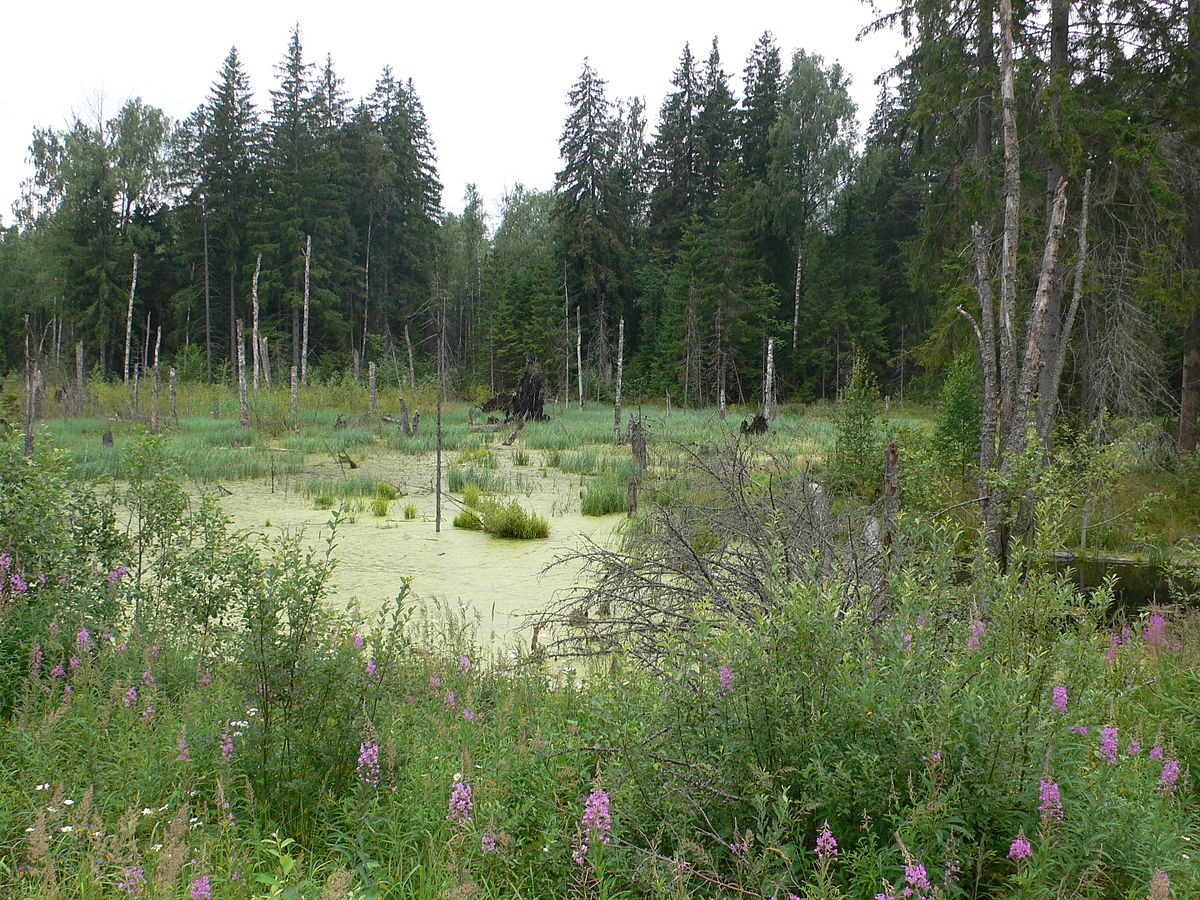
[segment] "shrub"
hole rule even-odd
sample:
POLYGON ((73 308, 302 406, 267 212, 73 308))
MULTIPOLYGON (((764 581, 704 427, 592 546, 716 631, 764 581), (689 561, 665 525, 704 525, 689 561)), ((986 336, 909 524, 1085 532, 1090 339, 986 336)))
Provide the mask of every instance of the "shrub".
POLYGON ((336 502, 336 498, 328 494, 321 494, 314 497, 313 502, 313 509, 324 510, 332 509, 336 502))
POLYGON ((482 519, 484 531, 497 537, 519 539, 531 539, 549 537, 549 525, 547 519, 523 508, 515 499, 506 504, 490 503, 484 507, 482 519))
POLYGON ((932 440, 933 446, 944 463, 964 478, 973 464, 977 464, 980 452, 980 430, 982 414, 982 400, 981 371, 977 356, 969 353, 959 356, 949 367, 942 390, 940 404, 935 420, 932 440))
POLYGON ((395 486, 387 482, 380 482, 376 485, 375 494, 376 498, 388 501, 393 501, 399 496, 399 492, 395 486))
POLYGON ((835 456, 837 470, 854 479, 871 494, 882 467, 882 455, 883 442, 880 427, 878 386, 868 367, 867 359, 860 353, 855 356, 851 377, 835 413, 837 433, 835 456))
POLYGON ((387 516, 391 502, 386 498, 377 496, 370 501, 369 510, 373 516, 382 518, 387 516))
POLYGON ((418 510, 415 504, 411 503, 407 503, 404 508, 404 518, 407 520, 412 520, 416 518, 418 510))
POLYGON ((483 522, 479 513, 472 509, 464 508, 458 512, 452 522, 453 527, 470 530, 483 531, 483 522))

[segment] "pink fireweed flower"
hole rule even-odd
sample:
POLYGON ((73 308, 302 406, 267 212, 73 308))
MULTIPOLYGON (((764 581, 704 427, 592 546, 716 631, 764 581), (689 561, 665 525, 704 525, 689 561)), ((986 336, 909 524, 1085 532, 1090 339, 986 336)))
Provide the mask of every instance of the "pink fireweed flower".
POLYGON ((429 685, 432 687, 439 687, 442 683, 442 678, 438 675, 435 674, 430 676, 429 681, 429 685))
POLYGON ((1136 738, 1132 738, 1129 742, 1126 748, 1125 753, 1130 756, 1135 756, 1139 754, 1141 750, 1141 746, 1140 741, 1136 738))
POLYGON ((118 881, 116 887, 117 891, 137 896, 141 895, 145 880, 144 868, 140 866, 127 866, 124 870, 124 875, 122 879, 118 881))
POLYGON ((190 755, 188 744, 184 736, 180 735, 177 739, 178 753, 176 759, 179 761, 189 761, 190 755))
POLYGON ((461 655, 460 657, 459 664, 460 672, 465 673, 469 673, 472 669, 472 663, 470 659, 467 655, 461 655))
POLYGON ((353 643, 355 647, 362 647, 364 642, 362 635, 360 633, 354 632, 352 636, 353 643))
POLYGON ((361 743, 357 767, 358 777, 361 783, 371 787, 378 787, 380 775, 379 752, 379 746, 376 742, 367 740, 361 743))
POLYGON ((815 849, 819 860, 823 861, 830 860, 836 860, 838 853, 838 846, 826 819, 817 838, 815 849))
POLYGON ((366 674, 368 677, 372 677, 376 674, 378 667, 374 659, 375 658, 370 658, 367 663, 365 669, 366 674))
POLYGON ((718 678, 719 684, 719 693, 723 696, 727 696, 732 692, 734 675, 733 670, 729 665, 722 665, 719 670, 718 678))
POLYGON ((17 572, 13 572, 10 577, 9 581, 16 593, 25 593, 28 589, 28 583, 22 578, 21 574, 17 572))
POLYGON ((488 829, 482 834, 481 841, 481 851, 486 854, 497 851, 497 836, 493 829, 488 829))
POLYGON ((1081 736, 1086 736, 1088 732, 1087 727, 1082 725, 1073 726, 1070 730, 1081 736))
POLYGON ((208 875, 203 875, 193 881, 190 887, 190 896, 191 900, 212 900, 211 877, 208 875))
POLYGON ((451 708, 455 708, 457 704, 455 695, 453 691, 449 691, 445 693, 443 700, 445 706, 451 708))
POLYGON ((7 570, 11 564, 11 555, 7 552, 0 552, 0 572, 7 570))
POLYGON ((1066 714, 1068 703, 1068 693, 1066 687, 1062 685, 1055 685, 1052 691, 1052 703, 1055 710, 1061 715, 1066 714))
POLYGON ((1167 758, 1164 762, 1157 789, 1164 792, 1173 794, 1180 774, 1180 765, 1178 760, 1171 758, 1167 758))
POLYGON ((1153 646, 1168 646, 1169 642, 1166 635, 1165 628, 1165 618, 1160 614, 1156 613, 1152 613, 1147 620, 1147 624, 1143 632, 1143 638, 1148 645, 1153 646))
POLYGON ((147 669, 143 672, 142 683, 145 686, 152 686, 156 684, 156 679, 151 670, 147 669))
POLYGON ((472 721, 476 719, 476 715, 471 709, 464 707, 463 710, 463 716, 465 720, 472 721))
POLYGON ((913 638, 912 634, 902 631, 900 633, 900 649, 903 651, 907 651, 911 649, 913 638))
POLYGON ((1169 875, 1162 870, 1156 869, 1152 877, 1148 900, 1171 900, 1170 881, 1169 875))
POLYGON ((449 800, 446 819, 456 826, 464 826, 472 822, 473 804, 471 786, 464 781, 458 776, 455 781, 449 800))
MULTIPOLYGON (((912 890, 923 892, 923 891, 932 890, 925 867, 921 864, 913 861, 905 864, 905 878, 908 885, 912 890)), ((905 896, 911 896, 911 891, 905 890, 905 896)))
POLYGON ((1150 759, 1158 761, 1162 760, 1164 757, 1164 751, 1162 745, 1154 745, 1149 752, 1150 759))
POLYGON ((200 679, 200 683, 202 686, 206 686, 211 683, 212 679, 208 672, 203 672, 200 679))
POLYGON ((91 643, 91 638, 89 630, 87 628, 83 628, 76 634, 76 645, 83 647, 88 647, 91 643))
POLYGON ((970 622, 970 634, 967 642, 968 652, 972 655, 980 649, 982 639, 985 635, 986 631, 986 622, 977 619, 970 622))
POLYGON ((1057 783, 1049 779, 1042 779, 1040 783, 1039 810, 1043 823, 1053 819, 1062 820, 1063 812, 1059 787, 1057 783))
POLYGON ((1117 764, 1118 748, 1118 728, 1111 726, 1102 729, 1102 733, 1099 753, 1101 757, 1111 765, 1117 764))
POLYGON ((609 844, 612 826, 609 795, 601 788, 595 788, 589 793, 580 822, 585 838, 598 838, 602 843, 609 844))
POLYGON ((77 657, 74 656, 69 659, 68 664, 68 670, 72 671, 77 668, 81 664, 81 660, 77 657))
POLYGON ((153 705, 147 705, 140 718, 143 723, 147 723, 150 722, 154 715, 155 709, 153 705))
POLYGON ((129 571, 128 566, 121 564, 109 573, 107 577, 111 583, 118 583, 129 571))
POLYGON ((65 677, 66 673, 62 665, 59 664, 54 666, 51 672, 52 678, 57 679, 65 677))
POLYGON ((125 694, 123 699, 125 707, 131 707, 138 701, 138 692, 136 686, 131 686, 125 694))
POLYGON ((1032 856, 1032 847, 1022 830, 1011 844, 1007 857, 1018 861, 1032 856))
POLYGON ((235 749, 233 737, 228 732, 223 732, 221 736, 221 743, 220 747, 222 763, 227 765, 232 761, 235 749))

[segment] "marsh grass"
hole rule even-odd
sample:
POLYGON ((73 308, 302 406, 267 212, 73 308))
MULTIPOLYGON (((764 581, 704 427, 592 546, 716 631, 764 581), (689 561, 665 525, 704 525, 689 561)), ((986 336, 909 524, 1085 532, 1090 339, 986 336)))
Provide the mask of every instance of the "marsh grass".
POLYGON ((302 490, 304 497, 330 496, 341 498, 359 498, 376 496, 379 483, 373 478, 363 475, 352 475, 344 477, 311 477, 307 479, 302 490))
POLYGON ((628 501, 627 487, 617 482, 605 478, 592 481, 586 486, 581 499, 581 513, 586 516, 602 516, 626 510, 628 501))
POLYGON ((470 466, 451 466, 448 472, 448 490, 454 493, 462 492, 471 484, 484 493, 496 493, 505 492, 508 487, 507 481, 503 475, 489 469, 470 466))

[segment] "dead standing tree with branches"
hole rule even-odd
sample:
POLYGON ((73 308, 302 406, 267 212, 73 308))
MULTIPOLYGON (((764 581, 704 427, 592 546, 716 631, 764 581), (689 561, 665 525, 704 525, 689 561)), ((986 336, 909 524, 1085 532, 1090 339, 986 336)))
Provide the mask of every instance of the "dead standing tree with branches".
POLYGON ((1015 497, 1011 484, 1015 465, 1028 446, 1030 429, 1036 409, 1035 393, 1043 365, 1042 347, 1048 309, 1064 269, 1058 263, 1066 217, 1066 180, 1061 178, 1054 190, 1035 295, 1026 316, 1024 347, 1019 352, 1017 334, 1018 245, 1021 194, 1013 56, 1013 16, 1011 0, 1001 0, 1001 89, 1004 155, 1004 211, 998 306, 993 292, 988 242, 978 223, 972 229, 980 314, 978 319, 960 306, 957 311, 970 321, 978 342, 984 376, 984 393, 981 430, 980 487, 985 550, 1003 568, 1007 568, 1015 497))

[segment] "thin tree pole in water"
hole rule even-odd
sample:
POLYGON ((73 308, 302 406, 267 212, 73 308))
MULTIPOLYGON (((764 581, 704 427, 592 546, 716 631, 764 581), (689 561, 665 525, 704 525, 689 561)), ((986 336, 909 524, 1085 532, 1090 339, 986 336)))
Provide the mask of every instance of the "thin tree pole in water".
POLYGON ((310 285, 311 257, 311 235, 307 235, 305 255, 305 266, 303 312, 303 325, 301 363, 301 380, 306 387, 308 383, 308 373, 307 364, 309 329, 310 285))
POLYGON ((243 431, 249 431, 249 408, 247 390, 247 381, 245 367, 245 340, 243 320, 238 318, 236 322, 237 359, 238 367, 238 389, 240 409, 240 426, 243 431))
POLYGON ((577 362, 578 384, 579 407, 582 411, 584 404, 583 372, 582 365, 582 336, 580 310, 577 306, 576 311, 577 326, 576 329, 577 334, 576 349, 577 362))
POLYGON ((443 447, 442 414, 444 382, 445 299, 439 283, 435 288, 438 292, 438 335, 437 358, 436 455, 435 492, 436 498, 435 521, 435 531, 440 533, 442 518, 442 459, 443 447))
POLYGON ((259 320, 258 286, 261 268, 262 255, 260 252, 257 256, 256 266, 252 281, 252 351, 253 387, 255 391, 259 391, 260 381, 260 362, 261 350, 259 320))
POLYGON ((621 435, 622 427, 621 421, 622 417, 622 394, 624 339, 624 322, 623 317, 619 320, 619 329, 618 352, 616 384, 615 390, 614 423, 615 443, 620 444, 622 439, 621 435))

